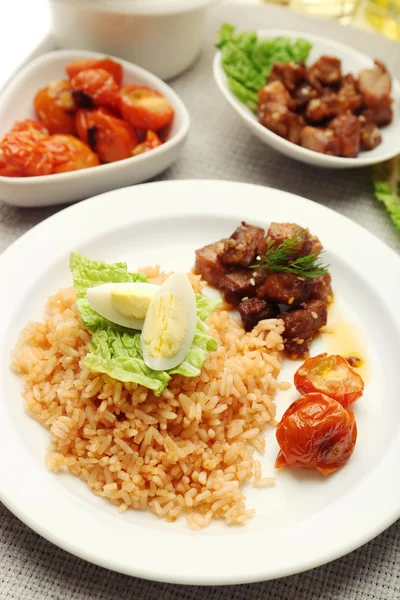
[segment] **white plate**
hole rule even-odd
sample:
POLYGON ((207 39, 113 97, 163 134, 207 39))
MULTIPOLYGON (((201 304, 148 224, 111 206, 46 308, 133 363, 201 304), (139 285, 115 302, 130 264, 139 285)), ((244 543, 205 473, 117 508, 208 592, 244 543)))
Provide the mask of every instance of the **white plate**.
MULTIPOLYGON (((260 124, 255 114, 250 111, 230 90, 227 83, 227 78, 221 64, 221 51, 215 55, 213 67, 214 76, 219 89, 247 128, 251 130, 259 139, 276 150, 292 158, 318 167, 333 168, 352 168, 375 164, 390 158, 400 153, 400 83, 394 79, 391 94, 394 99, 394 116, 392 124, 380 130, 383 138, 382 143, 372 151, 362 151, 357 158, 334 157, 315 152, 297 145, 279 136, 260 124)), ((269 29, 256 32, 260 39, 272 39, 276 37, 303 38, 312 43, 312 48, 306 64, 311 64, 322 55, 334 55, 342 60, 342 72, 357 74, 361 69, 373 66, 373 62, 371 58, 341 43, 304 32, 269 29)), ((372 56, 379 59, 379 48, 371 49, 372 56)))
MULTIPOLYGON (((192 584, 230 584, 276 578, 309 569, 347 553, 379 534, 400 516, 400 482, 397 469, 400 452, 400 418, 398 357, 400 353, 400 318, 398 307, 400 272, 400 258, 364 229, 337 213, 302 198, 280 191, 241 183, 202 181, 180 181, 149 184, 115 191, 67 208, 26 233, 0 257, 0 280, 9 284, 2 287, 2 318, 0 322, 0 412, 1 500, 27 525, 57 545, 89 561, 117 571, 149 579, 192 584), (330 265, 339 309, 357 328, 361 344, 370 364, 365 394, 354 409, 360 433, 355 452, 346 467, 329 477, 289 469, 273 470, 277 449, 273 427, 267 431, 267 452, 262 459, 264 475, 277 475, 277 484, 272 488, 246 490, 248 507, 256 507, 257 515, 242 527, 230 527, 218 522, 198 534, 189 530, 184 517, 171 525, 149 513, 128 511, 122 515, 105 500, 93 495, 85 484, 73 476, 49 474, 44 467, 45 449, 49 442, 49 433, 24 413, 21 395, 22 382, 9 368, 10 352, 23 325, 30 319, 41 319, 46 298, 63 286, 71 285, 67 256, 72 249, 108 261, 127 260, 131 268, 159 262, 164 269, 189 269, 194 263, 194 249, 230 234, 242 219, 265 227, 270 220, 299 222, 320 237, 327 251, 326 260, 330 265)), ((277 395, 278 418, 296 396, 292 389, 277 395)), ((287 360, 282 379, 291 378, 298 365, 287 360)), ((327 346, 327 335, 313 344, 313 354, 327 346)))
MULTIPOLYGON (((168 168, 180 155, 189 130, 190 121, 188 113, 183 103, 171 87, 149 72, 129 62, 115 58, 123 66, 124 72, 123 84, 136 83, 153 88, 165 96, 175 111, 174 119, 166 142, 161 146, 145 154, 100 166, 61 174, 24 178, 12 178, 0 176, 0 199, 10 205, 29 207, 62 204, 76 201, 114 189, 146 181, 168 168)), ((0 96, 0 139, 11 127, 15 121, 31 118, 36 118, 33 106, 33 100, 37 91, 55 79, 66 78, 65 67, 69 62, 81 58, 102 58, 104 54, 83 50, 60 50, 43 54, 26 65, 8 85, 0 96)))

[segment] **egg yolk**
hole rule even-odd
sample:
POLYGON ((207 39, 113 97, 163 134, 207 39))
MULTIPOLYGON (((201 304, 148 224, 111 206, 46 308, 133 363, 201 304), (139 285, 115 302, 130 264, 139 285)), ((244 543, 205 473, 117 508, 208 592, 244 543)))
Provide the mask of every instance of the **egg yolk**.
POLYGON ((164 357, 172 357, 177 353, 184 342, 188 326, 188 314, 185 304, 179 300, 176 296, 170 293, 161 294, 151 305, 147 313, 145 324, 142 335, 149 356, 155 357, 159 356, 164 357))
POLYGON ((146 315, 152 297, 154 293, 153 289, 149 289, 148 291, 141 290, 140 293, 134 293, 123 288, 116 288, 111 291, 111 296, 114 307, 123 315, 129 318, 140 319, 144 319, 146 315))

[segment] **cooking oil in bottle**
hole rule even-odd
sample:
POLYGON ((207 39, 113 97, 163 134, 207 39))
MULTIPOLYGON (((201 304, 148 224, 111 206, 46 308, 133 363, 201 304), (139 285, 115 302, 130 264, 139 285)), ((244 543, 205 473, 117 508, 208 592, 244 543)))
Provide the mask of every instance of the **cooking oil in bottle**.
POLYGON ((343 22, 349 22, 353 17, 359 5, 359 0, 290 0, 289 6, 293 10, 315 16, 330 18, 339 19, 343 22))
POLYGON ((365 7, 365 18, 375 29, 387 37, 394 40, 400 40, 400 0, 367 0, 365 7))

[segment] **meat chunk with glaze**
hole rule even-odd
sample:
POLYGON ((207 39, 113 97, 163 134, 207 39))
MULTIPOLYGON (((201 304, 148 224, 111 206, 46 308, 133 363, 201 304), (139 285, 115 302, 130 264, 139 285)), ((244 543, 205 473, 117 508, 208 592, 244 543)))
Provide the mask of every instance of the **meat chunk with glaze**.
POLYGON ((331 276, 329 273, 325 273, 325 274, 318 277, 312 279, 311 293, 310 294, 309 300, 320 300, 327 304, 333 301, 333 293, 331 285, 331 276))
POLYGON ((222 251, 219 256, 220 260, 226 265, 248 267, 254 263, 258 248, 265 234, 264 229, 243 223, 239 226, 235 231, 230 238, 225 241, 222 251))
POLYGON ((294 274, 277 272, 278 273, 271 273, 257 291, 257 297, 265 300, 287 305, 296 306, 300 305, 308 300, 311 292, 312 283, 310 278, 300 277, 294 274))
POLYGON ((305 126, 305 122, 302 116, 294 113, 289 113, 286 120, 287 126, 287 131, 283 137, 292 143, 299 144, 300 140, 301 132, 304 126, 305 126))
POLYGON ((309 69, 311 75, 315 77, 320 83, 326 86, 332 86, 340 83, 342 78, 341 67, 341 62, 338 58, 331 56, 321 56, 309 69))
POLYGON ((314 124, 320 123, 329 118, 337 116, 341 111, 341 104, 337 94, 329 92, 324 95, 314 99, 310 100, 306 108, 305 117, 308 122, 314 124))
POLYGON ((333 131, 327 128, 325 130, 310 126, 303 127, 300 137, 300 145, 313 151, 332 156, 339 156, 340 154, 341 147, 339 139, 334 135, 333 131))
POLYGON ((242 319, 245 330, 250 331, 256 326, 259 321, 276 317, 279 313, 279 309, 277 305, 258 298, 248 298, 241 301, 238 306, 238 310, 242 319))
POLYGON ((288 138, 290 125, 293 120, 291 111, 295 108, 295 103, 286 89, 282 82, 277 80, 269 83, 260 89, 258 96, 258 107, 257 114, 259 122, 267 128, 282 137, 288 138))
POLYGON ((236 269, 223 276, 219 283, 219 288, 226 301, 230 304, 237 305, 244 297, 252 297, 256 296, 258 287, 265 280, 266 272, 261 269, 254 270, 246 269, 236 269))
POLYGON ((306 304, 301 308, 281 314, 280 318, 284 321, 285 330, 283 335, 285 339, 285 349, 288 354, 293 357, 305 357, 308 353, 308 345, 316 334, 327 322, 327 305, 321 300, 312 300, 306 304))
POLYGON ((356 79, 352 74, 348 74, 343 78, 342 83, 337 95, 339 103, 340 112, 345 112, 349 110, 352 112, 358 111, 362 107, 363 101, 362 97, 358 89, 358 85, 356 79))
POLYGON ((206 282, 213 286, 218 287, 221 279, 228 271, 228 269, 219 258, 220 253, 223 251, 224 245, 226 240, 222 240, 205 246, 195 252, 196 257, 195 262, 195 272, 201 275, 206 282))
POLYGON ((304 81, 306 72, 305 66, 301 63, 276 61, 274 64, 267 81, 269 83, 276 81, 280 81, 288 91, 292 91, 304 81))
POLYGON ((344 157, 351 158, 357 157, 360 149, 360 141, 361 125, 359 119, 351 113, 340 115, 333 119, 328 125, 329 129, 333 131, 334 135, 340 142, 340 155, 344 157))
POLYGON ((385 66, 382 62, 375 60, 375 66, 370 69, 364 69, 359 74, 359 89, 366 107, 370 110, 374 121, 379 126, 384 126, 390 124, 393 118, 392 100, 390 96, 391 88, 391 78, 385 66))
POLYGON ((293 91, 292 96, 296 104, 296 110, 302 109, 309 101, 318 97, 319 93, 310 83, 304 82, 293 91))
POLYGON ((299 237, 298 243, 294 246, 293 251, 288 257, 288 259, 292 260, 296 258, 310 254, 319 254, 322 249, 322 245, 317 237, 311 235, 308 229, 305 229, 299 225, 294 223, 282 223, 272 222, 267 232, 266 236, 258 248, 258 253, 261 257, 265 255, 268 243, 273 242, 274 247, 279 245, 295 236, 299 237))
MULTIPOLYGON (((360 129, 360 137, 361 147, 365 150, 371 150, 378 146, 382 141, 382 136, 376 124, 369 117, 362 113, 359 118, 361 128, 360 129)), ((370 111, 364 111, 367 113, 370 111)))

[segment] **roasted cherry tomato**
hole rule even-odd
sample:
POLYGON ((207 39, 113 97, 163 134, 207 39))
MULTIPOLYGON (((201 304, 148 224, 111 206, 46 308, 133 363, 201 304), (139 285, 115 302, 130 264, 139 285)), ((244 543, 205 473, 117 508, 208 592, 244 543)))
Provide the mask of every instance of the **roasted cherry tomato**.
POLYGON ((37 120, 29 119, 24 119, 26 120, 15 122, 10 131, 14 132, 25 131, 29 131, 34 130, 44 134, 49 134, 48 130, 43 123, 37 120))
POLYGON ((307 359, 294 375, 294 383, 298 391, 303 394, 311 392, 320 392, 334 399, 339 402, 345 407, 349 406, 362 396, 364 387, 364 383, 360 375, 353 370, 347 360, 341 356, 337 355, 330 355, 324 353, 308 359, 307 359))
POLYGON ((357 430, 354 415, 351 411, 346 410, 339 402, 320 393, 309 393, 296 400, 286 411, 277 427, 276 436, 280 449, 275 465, 277 467, 289 466, 296 468, 316 469, 323 474, 326 475, 339 469, 348 461, 353 452, 357 437, 357 430))
POLYGON ((124 85, 120 91, 120 108, 123 118, 129 122, 134 127, 145 130, 159 130, 170 124, 174 116, 174 112, 172 108, 164 97, 156 91, 146 87, 142 87, 134 85, 124 85))
POLYGON ((103 69, 89 69, 80 72, 72 78, 70 83, 74 100, 77 106, 81 108, 92 108, 96 106, 103 106, 117 111, 119 103, 119 98, 118 96, 119 88, 112 74, 103 69))
POLYGON ((52 171, 54 174, 83 169, 99 165, 99 160, 96 154, 85 144, 81 140, 69 135, 56 135, 50 136, 46 143, 46 147, 53 159, 54 166, 52 171))
POLYGON ((103 69, 113 75, 115 82, 119 85, 121 85, 123 74, 123 68, 119 63, 107 57, 100 59, 86 59, 76 60, 68 64, 65 69, 68 76, 71 79, 82 71, 92 69, 103 69))
POLYGON ((71 91, 71 85, 69 81, 65 80, 59 80, 51 82, 48 86, 38 91, 34 99, 34 107, 38 117, 51 134, 58 133, 72 134, 75 133, 75 118, 76 106, 71 91))
POLYGON ((137 145, 133 151, 131 155, 136 156, 142 154, 162 145, 162 142, 158 136, 154 131, 149 130, 146 134, 145 140, 137 145))
POLYGON ((0 142, 0 175, 12 177, 24 177, 48 175, 52 173, 54 163, 51 152, 46 147, 46 141, 51 137, 34 130, 27 131, 8 132, 0 142))
POLYGON ((78 111, 76 119, 76 126, 80 139, 91 147, 94 152, 96 152, 101 161, 108 163, 121 160, 132 156, 132 152, 137 144, 137 135, 131 126, 124 121, 114 116, 104 109, 100 108, 92 111, 83 109, 78 111))

